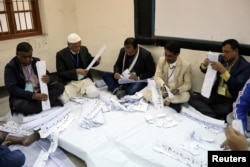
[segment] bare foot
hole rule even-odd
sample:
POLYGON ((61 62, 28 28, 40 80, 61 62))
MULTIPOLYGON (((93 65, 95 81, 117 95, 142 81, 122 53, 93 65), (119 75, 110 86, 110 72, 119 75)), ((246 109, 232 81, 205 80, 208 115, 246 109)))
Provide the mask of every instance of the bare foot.
POLYGON ((35 132, 28 136, 23 137, 13 136, 7 135, 9 136, 7 136, 5 141, 8 142, 9 142, 10 145, 16 144, 20 144, 26 146, 30 145, 32 143, 40 138, 39 134, 36 130, 35 132))
POLYGON ((5 141, 1 144, 5 146, 10 146, 12 144, 11 141, 5 141))

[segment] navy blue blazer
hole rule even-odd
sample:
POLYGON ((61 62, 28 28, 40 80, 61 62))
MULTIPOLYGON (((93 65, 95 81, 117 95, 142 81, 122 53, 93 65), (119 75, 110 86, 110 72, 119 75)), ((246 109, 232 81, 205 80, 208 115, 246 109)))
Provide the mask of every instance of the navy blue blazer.
MULTIPOLYGON (((226 82, 228 89, 234 100, 237 98, 238 94, 238 93, 243 87, 246 82, 250 77, 250 64, 243 56, 239 56, 238 60, 235 63, 231 69, 229 73, 230 73, 230 77, 228 81, 226 82)), ((216 80, 214 85, 213 88, 212 93, 217 93, 217 89, 219 84, 220 78, 220 74, 221 73, 217 72, 216 80)), ((222 56, 223 55, 219 55, 219 61, 225 68, 227 64, 227 62, 225 62, 222 56)), ((204 72, 207 72, 205 71, 201 70, 204 72)))

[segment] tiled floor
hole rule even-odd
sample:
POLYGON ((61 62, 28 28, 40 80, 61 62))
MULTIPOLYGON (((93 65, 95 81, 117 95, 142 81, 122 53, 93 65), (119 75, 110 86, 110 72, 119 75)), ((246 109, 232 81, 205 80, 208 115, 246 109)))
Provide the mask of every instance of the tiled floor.
MULTIPOLYGON (((8 96, 4 97, 0 97, 0 106, 1 108, 0 113, 0 117, 5 116, 6 114, 9 110, 8 96)), ((64 150, 63 150, 65 153, 71 160, 75 165, 77 167, 86 167, 86 166, 85 162, 80 159, 79 158, 64 150)), ((0 123, 4 123, 2 122, 0 122, 0 123)))

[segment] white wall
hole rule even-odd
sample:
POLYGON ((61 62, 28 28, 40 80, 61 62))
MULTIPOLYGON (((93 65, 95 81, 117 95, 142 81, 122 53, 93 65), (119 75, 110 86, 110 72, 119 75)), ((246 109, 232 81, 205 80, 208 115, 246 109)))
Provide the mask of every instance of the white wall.
POLYGON ((250 44, 250 37, 245 34, 250 34, 250 27, 249 29, 250 21, 250 0, 237 0, 239 1, 231 0, 208 0, 210 1, 202 0, 188 0, 190 1, 182 0, 156 0, 155 8, 156 12, 155 17, 155 36, 162 36, 186 38, 205 40, 212 41, 222 41, 226 38, 237 38, 238 41, 245 44, 250 44), (196 5, 189 5, 194 4, 196 5))
MULTIPOLYGON (((52 72, 56 72, 55 63, 55 55, 57 51, 66 46, 66 39, 69 33, 74 32, 78 33, 82 38, 82 43, 87 46, 91 54, 95 55, 103 44, 106 44, 107 48, 103 55, 101 64, 96 68, 100 70, 112 71, 114 62, 115 62, 119 51, 123 44, 124 39, 130 36, 134 36, 134 0, 40 0, 40 10, 44 34, 41 36, 29 38, 14 40, 0 41, 0 51, 1 55, 0 64, 0 86, 4 86, 3 73, 5 64, 15 55, 15 49, 18 42, 25 41, 30 42, 34 48, 34 56, 37 56, 46 61, 48 70, 52 72)), ((199 65, 206 56, 206 52, 183 49, 181 51, 181 57, 191 62, 192 63, 193 73, 195 77, 193 77, 193 87, 194 91, 200 91, 204 75, 199 70, 199 65)), ((156 63, 161 55, 162 56, 164 51, 162 47, 148 46, 142 46, 144 47, 152 52, 156 63)))

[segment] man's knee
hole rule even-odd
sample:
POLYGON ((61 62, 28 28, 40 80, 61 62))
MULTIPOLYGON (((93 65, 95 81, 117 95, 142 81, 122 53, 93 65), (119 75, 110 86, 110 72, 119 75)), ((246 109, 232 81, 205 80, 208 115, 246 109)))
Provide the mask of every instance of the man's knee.
POLYGON ((113 79, 113 74, 109 72, 103 72, 102 77, 104 80, 111 78, 113 79))

